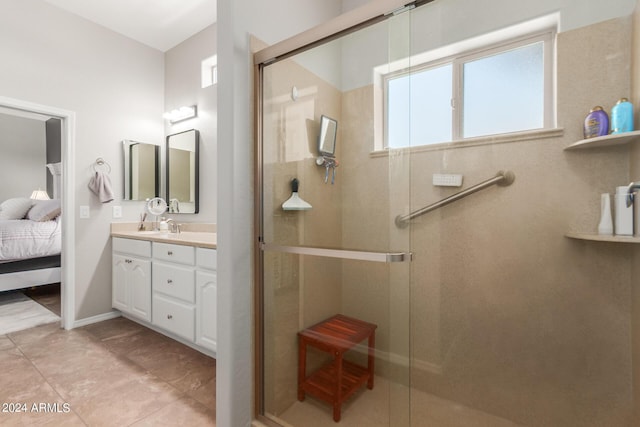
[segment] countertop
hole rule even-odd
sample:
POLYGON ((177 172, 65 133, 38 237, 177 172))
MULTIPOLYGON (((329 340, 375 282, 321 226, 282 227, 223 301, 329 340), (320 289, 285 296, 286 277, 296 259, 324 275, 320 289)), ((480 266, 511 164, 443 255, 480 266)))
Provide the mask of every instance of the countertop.
POLYGON ((213 249, 217 249, 217 236, 215 224, 183 224, 181 233, 171 233, 164 231, 137 231, 137 223, 111 223, 111 236, 115 237, 149 241, 182 245, 213 249))

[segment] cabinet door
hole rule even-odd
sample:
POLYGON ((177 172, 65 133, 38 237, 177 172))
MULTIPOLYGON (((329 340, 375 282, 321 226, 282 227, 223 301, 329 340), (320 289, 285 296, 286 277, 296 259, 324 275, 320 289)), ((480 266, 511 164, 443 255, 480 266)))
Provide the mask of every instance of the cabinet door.
POLYGON ((215 273, 198 271, 196 274, 196 287, 197 291, 196 300, 196 343, 211 350, 216 351, 217 345, 217 282, 215 273))
POLYGON ((133 262, 129 264, 130 270, 128 273, 128 283, 130 295, 130 310, 132 314, 145 320, 151 321, 151 261, 147 260, 142 260, 131 258, 133 262))
POLYGON ((128 258, 125 256, 117 254, 113 254, 112 259, 112 307, 125 312, 129 312, 129 307, 127 295, 128 264, 128 258))

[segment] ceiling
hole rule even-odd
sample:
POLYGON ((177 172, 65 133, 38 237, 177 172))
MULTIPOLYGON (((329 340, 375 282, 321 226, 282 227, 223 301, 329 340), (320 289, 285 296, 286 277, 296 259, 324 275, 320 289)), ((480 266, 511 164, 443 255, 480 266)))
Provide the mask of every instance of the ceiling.
POLYGON ((217 21, 216 0, 44 0, 46 2, 96 23, 156 49, 165 52, 210 25, 217 21))

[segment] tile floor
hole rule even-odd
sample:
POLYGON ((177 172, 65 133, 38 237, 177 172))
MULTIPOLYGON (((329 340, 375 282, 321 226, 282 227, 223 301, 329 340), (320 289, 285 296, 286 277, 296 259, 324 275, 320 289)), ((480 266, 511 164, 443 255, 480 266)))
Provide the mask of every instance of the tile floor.
POLYGON ((38 425, 61 426, 215 426, 215 402, 216 364, 215 360, 123 317, 68 331, 62 330, 57 323, 41 326, 0 337, 0 426, 27 426, 38 425))
POLYGON ((54 313, 59 316, 61 315, 60 283, 55 284, 45 285, 27 289, 22 291, 27 296, 54 313))
POLYGON ((409 390, 405 386, 394 384, 381 377, 376 377, 373 391, 363 388, 343 405, 342 418, 338 425, 333 421, 331 406, 307 395, 304 402, 294 402, 291 407, 278 417, 270 417, 286 426, 305 427, 386 427, 399 425, 421 427, 425 426, 442 427, 523 427, 515 422, 465 406, 456 402, 414 389, 409 390))

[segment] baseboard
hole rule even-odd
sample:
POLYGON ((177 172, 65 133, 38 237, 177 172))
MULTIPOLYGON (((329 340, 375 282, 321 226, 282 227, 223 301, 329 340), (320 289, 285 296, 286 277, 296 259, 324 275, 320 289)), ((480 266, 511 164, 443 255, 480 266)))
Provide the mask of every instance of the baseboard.
POLYGON ((77 320, 73 324, 73 328, 76 328, 112 319, 119 317, 122 315, 119 311, 113 309, 113 311, 94 316, 77 320))

